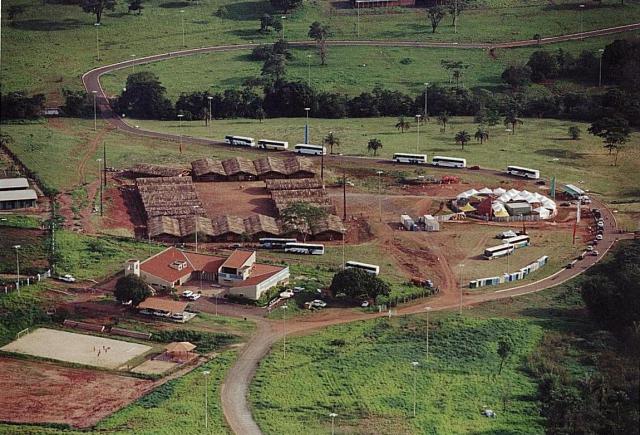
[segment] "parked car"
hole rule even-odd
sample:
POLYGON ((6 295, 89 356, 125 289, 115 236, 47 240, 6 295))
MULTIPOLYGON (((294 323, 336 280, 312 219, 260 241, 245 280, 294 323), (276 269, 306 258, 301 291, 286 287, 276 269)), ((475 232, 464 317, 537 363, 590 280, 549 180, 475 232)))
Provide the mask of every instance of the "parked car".
POLYGON ((194 301, 198 300, 202 295, 197 293, 193 293, 192 295, 188 297, 189 300, 194 301))
POLYGON ((127 300, 129 301, 123 301, 122 300, 121 305, 125 306, 129 306, 132 305, 132 300, 127 300))
POLYGON ((317 299, 311 302, 311 306, 321 308, 323 308, 327 306, 327 303, 321 300, 317 299))
POLYGON ((184 314, 182 313, 173 313, 171 316, 172 319, 177 320, 184 320, 184 314))
POLYGON ((153 313, 152 311, 147 309, 142 309, 144 310, 140 310, 139 313, 145 315, 152 315, 153 313))
POLYGON ((58 276, 58 279, 65 282, 71 283, 76 282, 76 279, 70 274, 66 274, 64 275, 58 276))
POLYGON ((279 294, 280 298, 285 298, 283 299, 291 298, 294 294, 294 292, 287 290, 285 290, 279 294))
POLYGON ((186 290, 182 292, 182 296, 186 298, 190 298, 194 293, 192 292, 194 291, 186 290))
POLYGON ((365 308, 369 307, 369 301, 364 301, 361 303, 361 307, 365 308))
POLYGON ((171 313, 165 312, 155 311, 154 313, 153 311, 153 315, 160 317, 170 317, 171 315, 171 313))
POLYGON ((596 250, 592 250, 590 253, 590 255, 594 256, 598 256, 599 254, 600 253, 596 250))
POLYGON ((596 236, 596 240, 601 240, 603 239, 603 235, 601 234, 597 234, 596 236))
POLYGON ((587 247, 587 251, 593 251, 594 249, 595 248, 591 245, 590 245, 588 246, 587 247))
POLYGON ((304 291, 305 289, 305 287, 302 287, 298 286, 293 288, 293 293, 299 293, 304 291))

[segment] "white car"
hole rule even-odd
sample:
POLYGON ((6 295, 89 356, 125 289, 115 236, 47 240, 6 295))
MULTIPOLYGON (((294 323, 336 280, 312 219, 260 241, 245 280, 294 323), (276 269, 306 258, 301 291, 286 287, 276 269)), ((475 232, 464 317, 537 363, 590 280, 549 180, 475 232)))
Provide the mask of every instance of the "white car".
POLYGON ((189 298, 194 294, 193 291, 187 290, 182 292, 182 296, 186 298, 189 298))
POLYGON ((71 283, 76 282, 76 278, 69 274, 64 274, 66 275, 59 276, 58 279, 65 282, 71 283))
POLYGON ((304 291, 305 289, 305 287, 302 287, 298 286, 293 288, 293 293, 299 293, 304 291))
POLYGON ((588 246, 587 247, 587 251, 593 251, 594 249, 595 248, 591 245, 590 245, 588 246))
POLYGON ((596 240, 601 240, 603 239, 603 235, 601 234, 597 234, 596 236, 596 240))
POLYGON ((594 256, 598 256, 599 254, 600 253, 596 250, 594 250, 590 252, 590 255, 594 256))
POLYGON ((361 305, 361 307, 365 308, 369 307, 369 301, 363 301, 361 305))
POLYGON ((287 290, 288 291, 284 291, 279 294, 280 298, 286 299, 290 298, 295 294, 291 291, 287 290))
POLYGON ((327 305, 327 303, 321 300, 317 299, 311 302, 311 306, 322 308, 326 307, 327 305))
POLYGON ((184 314, 182 313, 173 313, 171 316, 172 319, 177 320, 184 320, 184 314))
POLYGON ((198 300, 202 295, 200 294, 194 293, 188 297, 189 300, 194 301, 198 300))

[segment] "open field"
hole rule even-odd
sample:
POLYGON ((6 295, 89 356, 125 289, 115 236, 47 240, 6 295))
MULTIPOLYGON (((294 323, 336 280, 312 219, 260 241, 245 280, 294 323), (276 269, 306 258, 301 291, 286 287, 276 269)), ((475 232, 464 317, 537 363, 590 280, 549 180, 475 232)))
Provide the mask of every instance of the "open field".
MULTIPOLYGON (((84 369, 62 367, 48 363, 0 357, 0 387, 4 393, 0 395, 0 421, 16 423, 51 423, 66 424, 82 427, 92 426, 106 416, 139 397, 150 389, 152 381, 84 369)), ((10 433, 18 427, 0 425, 0 432, 10 433)))
POLYGON ((0 350, 62 361, 112 369, 119 369, 129 361, 150 351, 152 347, 135 343, 89 335, 49 329, 45 328, 39 328, 4 346, 0 350))
MULTIPOLYGON (((44 92, 59 101, 62 87, 80 88, 79 76, 93 66, 128 59, 133 55, 140 56, 183 49, 181 25, 184 18, 185 46, 196 47, 225 43, 273 41, 278 36, 274 31, 264 35, 259 32, 259 19, 265 12, 274 13, 268 2, 217 0, 194 3, 153 0, 145 2, 143 15, 127 14, 126 4, 119 4, 114 12, 105 11, 101 27, 93 27, 94 17, 85 13, 76 5, 42 4, 35 0, 13 0, 2 4, 3 88, 9 90, 23 89, 32 92, 44 92), (8 7, 21 4, 26 9, 14 19, 12 26, 6 18, 8 7), (225 11, 220 18, 215 14, 222 6, 225 11), (95 45, 97 35, 99 56, 95 45), (28 59, 22 53, 31 53, 28 59)), ((461 16, 456 34, 447 16, 433 35, 422 8, 396 8, 386 11, 361 11, 359 37, 363 39, 397 39, 427 41, 501 41, 531 38, 544 27, 544 37, 634 22, 640 20, 640 4, 628 1, 623 5, 611 0, 600 5, 590 4, 581 12, 582 20, 577 19, 579 1, 563 0, 550 5, 543 1, 526 2, 517 0, 496 1, 486 0, 482 8, 467 10, 461 16)), ((332 10, 328 1, 309 2, 289 15, 285 24, 286 37, 291 40, 306 40, 309 24, 316 20, 329 24, 335 39, 357 39, 355 10, 332 10)))
POLYGON ((16 273, 16 250, 12 247, 18 245, 21 247, 18 254, 22 265, 21 270, 23 275, 38 271, 46 270, 48 266, 46 243, 46 236, 45 232, 39 229, 28 229, 22 228, 0 227, 2 236, 0 238, 0 274, 5 273, 16 273))
MULTIPOLYGON (((315 49, 291 48, 292 59, 287 62, 285 79, 307 83, 310 79, 311 87, 317 91, 329 91, 354 95, 370 91, 376 86, 407 93, 414 96, 424 91, 423 82, 428 81, 433 85, 449 85, 451 78, 440 64, 441 60, 461 61, 471 66, 464 72, 461 83, 466 87, 479 86, 489 88, 505 86, 500 77, 504 69, 509 65, 526 63, 531 53, 541 49, 554 52, 559 49, 577 56, 584 50, 597 51, 622 35, 602 37, 556 44, 550 46, 495 50, 493 57, 483 50, 439 49, 427 48, 343 47, 330 47, 326 66, 320 66, 315 49)), ((213 53, 178 58, 137 66, 136 71, 150 71, 157 74, 169 97, 175 101, 181 93, 200 91, 218 92, 234 88, 241 89, 245 80, 260 77, 263 62, 249 60, 249 49, 240 51, 213 53)), ((133 69, 128 68, 104 75, 101 82, 106 92, 112 95, 119 95, 133 69)), ((623 37, 638 36, 640 32, 628 32, 623 37)))

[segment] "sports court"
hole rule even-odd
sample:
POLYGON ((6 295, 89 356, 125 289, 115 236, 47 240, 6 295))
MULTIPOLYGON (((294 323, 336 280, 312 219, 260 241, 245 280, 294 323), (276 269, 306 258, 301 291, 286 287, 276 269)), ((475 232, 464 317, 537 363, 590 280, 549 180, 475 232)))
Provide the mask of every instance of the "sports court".
POLYGON ((112 369, 121 368, 128 361, 145 353, 152 349, 150 346, 106 338, 44 328, 39 328, 0 348, 3 351, 23 354, 69 362, 112 369))

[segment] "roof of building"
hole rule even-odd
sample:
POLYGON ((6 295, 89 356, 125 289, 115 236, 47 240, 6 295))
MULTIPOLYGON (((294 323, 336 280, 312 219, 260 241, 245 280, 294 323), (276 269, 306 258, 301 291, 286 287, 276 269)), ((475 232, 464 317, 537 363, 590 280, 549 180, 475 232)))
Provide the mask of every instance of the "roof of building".
POLYGON ((584 195, 585 193, 585 191, 581 189, 576 186, 571 184, 568 184, 564 186, 563 190, 566 192, 576 195, 584 195))
POLYGON ((290 175, 303 171, 308 173, 315 174, 316 172, 312 159, 301 157, 296 156, 292 156, 284 159, 283 163, 287 174, 290 175))
POLYGON ((268 190, 289 190, 312 189, 319 189, 323 188, 321 180, 314 178, 295 178, 293 179, 269 179, 265 180, 266 186, 268 190))
POLYGON ((278 266, 255 263, 253 268, 250 274, 249 278, 243 281, 235 281, 231 283, 231 287, 241 287, 255 285, 260 283, 267 279, 286 268, 285 266, 278 266))
POLYGON ((256 214, 245 218, 243 222, 246 230, 247 234, 251 235, 261 233, 267 233, 275 235, 278 235, 282 232, 275 218, 265 215, 260 214, 256 214))
POLYGON ((140 263, 140 270, 168 282, 174 282, 187 275, 193 272, 194 270, 184 253, 176 248, 171 247, 140 263), (188 265, 180 271, 170 266, 175 261, 187 261, 188 265))
POLYGON ((221 161, 208 158, 203 158, 191 162, 192 170, 194 176, 199 177, 205 175, 212 174, 216 174, 221 176, 225 176, 227 175, 221 161))
POLYGON ((140 163, 136 164, 129 169, 132 173, 149 175, 159 177, 177 177, 185 175, 188 175, 188 170, 182 168, 178 168, 166 166, 150 164, 140 163))
POLYGON ((8 190, 25 189, 29 189, 29 184, 27 178, 4 178, 0 180, 0 190, 8 190))
POLYGON ((235 157, 221 161, 227 175, 232 176, 240 173, 244 173, 252 175, 257 175, 256 169, 252 161, 242 157, 235 157))
POLYGON ((333 232, 344 233, 345 229, 341 219, 336 215, 328 214, 324 218, 320 220, 312 227, 311 231, 313 235, 315 235, 329 231, 333 232))
POLYGON ((187 258, 194 270, 207 272, 210 273, 216 273, 225 260, 225 258, 206 254, 202 254, 189 252, 184 252, 184 254, 187 258))
POLYGON ((25 189, 21 190, 12 190, 0 191, 0 201, 9 201, 30 200, 37 200, 37 196, 36 192, 32 189, 25 189))
POLYGON ((270 173, 276 173, 282 175, 287 175, 287 173, 284 162, 281 158, 267 157, 261 158, 253 161, 256 171, 258 175, 262 175, 270 173))
POLYGON ((188 302, 178 301, 174 301, 174 300, 156 297, 150 297, 145 300, 139 304, 137 308, 142 309, 149 309, 161 311, 166 311, 172 313, 178 313, 183 312, 187 309, 188 302))
POLYGON ((226 267, 234 269, 238 269, 242 268, 253 255, 254 255, 255 251, 251 251, 235 250, 224 262, 221 267, 226 267))

